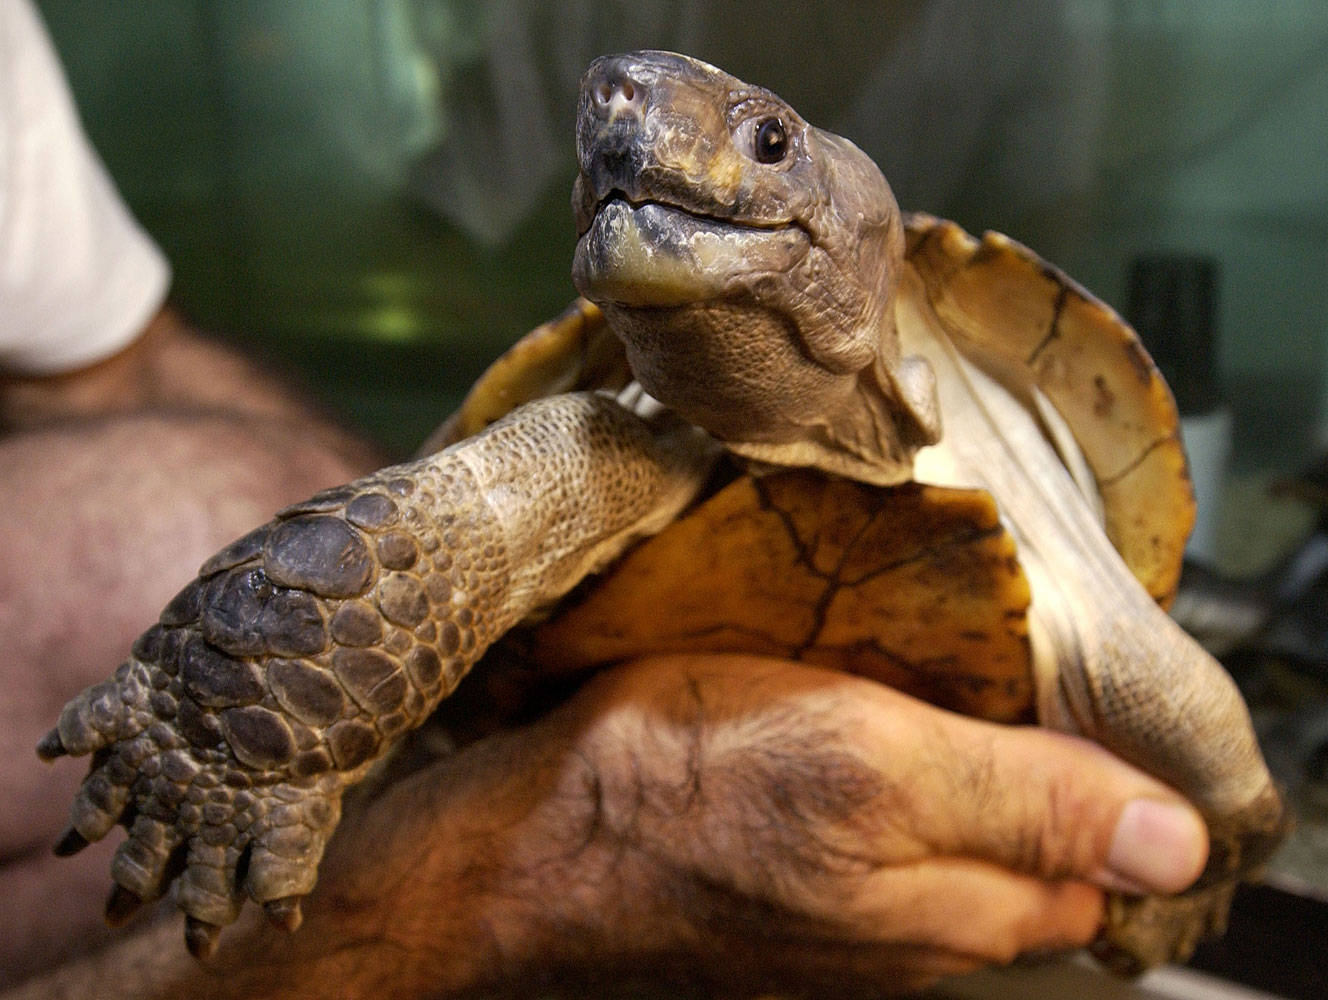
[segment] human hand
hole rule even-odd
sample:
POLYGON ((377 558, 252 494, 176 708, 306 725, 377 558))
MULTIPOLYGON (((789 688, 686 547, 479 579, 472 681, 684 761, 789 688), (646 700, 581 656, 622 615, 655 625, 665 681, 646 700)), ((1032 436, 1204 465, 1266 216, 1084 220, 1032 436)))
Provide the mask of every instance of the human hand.
MULTIPOLYGON (((1174 892, 1188 887, 1205 865, 1208 838, 1201 818, 1172 791, 1083 740, 1038 729, 1003 727, 953 715, 868 681, 794 664, 739 657, 675 657, 648 661, 602 677, 572 707, 590 719, 576 740, 596 778, 598 838, 631 845, 653 894, 677 907, 679 953, 695 948, 687 963, 721 981, 741 980, 756 988, 870 993, 918 988, 941 976, 1012 960, 1024 952, 1073 948, 1091 942, 1102 919, 1103 890, 1174 892)), ((651 899, 644 886, 622 888, 635 899, 651 899)))
POLYGON ((1199 875, 1207 853, 1204 823, 1174 793, 1083 740, 1036 729, 1003 727, 953 715, 863 679, 796 664, 734 656, 653 658, 597 676, 566 706, 526 730, 491 738, 391 791, 355 826, 354 843, 377 846, 375 863, 343 843, 328 861, 332 911, 382 912, 384 931, 422 957, 431 936, 472 943, 411 965, 432 982, 525 982, 533 970, 558 969, 561 977, 641 973, 754 990, 897 992, 1030 951, 1074 948, 1092 940, 1102 919, 1103 888, 1179 891, 1199 875))
MULTIPOLYGON (((630 975, 687 981, 737 992, 833 990, 836 996, 915 990, 945 975, 1011 960, 1023 952, 1079 947, 1093 939, 1102 918, 1103 888, 1179 891, 1197 877, 1207 854, 1203 822, 1174 793, 1083 740, 1035 729, 1004 727, 953 715, 863 679, 796 664, 741 656, 672 657, 644 660, 597 676, 565 705, 526 729, 495 734, 395 784, 351 813, 331 846, 303 928, 290 938, 250 919, 201 971, 175 949, 147 942, 85 968, 87 982, 131 984, 126 996, 310 997, 334 980, 350 995, 385 987, 395 996, 445 995, 477 988, 527 990, 534 975, 562 984, 630 975)), ((172 944, 178 929, 169 922, 155 933, 172 944)))

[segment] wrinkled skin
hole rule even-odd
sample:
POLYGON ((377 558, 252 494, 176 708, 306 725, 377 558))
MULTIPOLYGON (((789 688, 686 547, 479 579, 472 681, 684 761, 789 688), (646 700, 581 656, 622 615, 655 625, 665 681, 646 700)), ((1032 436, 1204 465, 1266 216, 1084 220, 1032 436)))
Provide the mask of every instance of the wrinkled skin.
POLYGON ((786 465, 815 465, 878 484, 907 480, 916 448, 935 440, 940 431, 930 370, 916 359, 901 357, 893 327, 893 292, 902 263, 903 233, 899 210, 884 178, 869 158, 846 140, 810 126, 776 96, 690 59, 661 52, 598 59, 587 71, 579 103, 577 149, 581 170, 572 195, 579 237, 572 272, 579 291, 599 304, 626 345, 633 372, 645 389, 746 457, 786 465), (757 135, 771 121, 783 128, 783 158, 763 165, 756 158, 757 135))
MULTIPOLYGON (((114 678, 73 699, 40 749, 43 755, 93 754, 93 768, 76 800, 61 851, 74 851, 121 823, 131 832, 111 868, 117 887, 107 911, 116 918, 174 885, 191 951, 205 956, 247 897, 263 904, 275 924, 294 929, 346 789, 408 729, 423 719, 503 632, 560 596, 642 534, 658 530, 689 502, 705 480, 714 449, 671 415, 649 422, 601 395, 573 394, 532 403, 477 436, 413 464, 384 471, 294 507, 216 556, 137 644, 114 678)), ((584 78, 576 137, 581 168, 573 198, 579 233, 573 280, 604 309, 640 384, 674 412, 757 464, 808 466, 882 485, 909 479, 914 455, 941 433, 932 367, 900 349, 894 305, 904 246, 899 212, 879 170, 851 144, 807 125, 775 96, 680 55, 642 53, 596 61, 584 78)), ((1144 963, 1164 959, 1194 936, 1186 934, 1134 952, 1144 963)))

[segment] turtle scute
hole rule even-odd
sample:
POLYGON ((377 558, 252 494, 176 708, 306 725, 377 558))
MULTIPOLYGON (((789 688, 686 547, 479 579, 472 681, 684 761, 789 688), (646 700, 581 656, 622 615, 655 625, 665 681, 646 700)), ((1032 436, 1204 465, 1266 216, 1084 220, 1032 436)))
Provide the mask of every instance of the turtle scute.
POLYGON ((474 611, 497 565, 495 545, 467 547, 467 484, 445 474, 426 476, 423 465, 389 470, 294 506, 214 555, 138 640, 115 676, 73 698, 39 748, 42 757, 93 753, 92 766, 71 808, 71 826, 56 849, 70 854, 122 824, 129 831, 111 866, 116 887, 106 912, 117 921, 174 884, 178 903, 189 917, 186 938, 192 951, 209 953, 221 926, 234 921, 245 897, 265 904, 272 921, 291 929, 300 922, 298 899, 312 889, 323 848, 339 818, 341 793, 402 731, 418 723, 460 678, 476 651, 487 643, 485 624, 474 611))
POLYGON ((1033 712, 1033 680, 1026 617, 1030 594, 1013 545, 989 496, 983 492, 908 484, 883 489, 799 469, 759 477, 741 476, 625 556, 612 572, 574 595, 553 618, 513 637, 520 656, 550 675, 577 672, 656 653, 746 653, 795 659, 865 676, 956 711, 1004 722, 1030 722, 1033 712))

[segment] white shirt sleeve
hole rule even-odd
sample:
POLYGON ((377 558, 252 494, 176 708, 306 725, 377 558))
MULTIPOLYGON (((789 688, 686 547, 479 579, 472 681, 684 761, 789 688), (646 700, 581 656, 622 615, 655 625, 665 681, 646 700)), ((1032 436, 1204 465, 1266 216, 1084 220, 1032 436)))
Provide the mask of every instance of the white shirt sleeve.
POLYGON ((170 279, 169 266, 160 251, 130 215, 83 132, 59 64, 40 19, 27 0, 0 0, 0 368, 28 374, 49 374, 78 368, 108 357, 133 341, 163 302, 170 279))

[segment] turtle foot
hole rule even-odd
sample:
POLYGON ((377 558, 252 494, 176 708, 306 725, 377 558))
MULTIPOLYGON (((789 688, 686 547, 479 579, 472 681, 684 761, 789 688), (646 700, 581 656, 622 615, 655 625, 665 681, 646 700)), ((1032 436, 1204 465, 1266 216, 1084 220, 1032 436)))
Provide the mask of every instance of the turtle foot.
POLYGON ((145 691, 160 697, 169 695, 157 666, 131 659, 112 680, 75 698, 66 709, 53 736, 42 741, 43 749, 59 744, 71 753, 92 753, 92 764, 71 806, 71 824, 54 847, 58 856, 73 854, 106 835, 117 823, 129 831, 112 860, 111 873, 115 886, 105 908, 108 923, 121 925, 143 905, 170 890, 187 919, 185 936, 190 952, 202 958, 214 951, 219 930, 236 919, 245 898, 263 904, 273 924, 292 931, 300 924, 299 899, 313 889, 323 849, 339 819, 341 793, 356 774, 334 771, 296 777, 288 769, 268 770, 241 762, 220 743, 199 745, 180 732, 179 719, 145 718, 153 703, 145 691))
POLYGON ((1219 818, 1209 818, 1210 846, 1209 860, 1197 883, 1197 888, 1236 882, 1257 875, 1294 826, 1294 820, 1279 790, 1271 781, 1254 800, 1242 809, 1219 818))
POLYGON ((1112 971, 1125 976, 1136 976, 1153 967, 1169 962, 1182 962, 1188 959, 1200 941, 1223 934, 1236 883, 1230 882, 1193 890, 1183 895, 1171 897, 1131 897, 1113 895, 1108 898, 1105 926, 1091 948, 1095 958, 1112 971))
POLYGON ((136 807, 120 818, 130 832, 112 860, 111 874, 116 886, 106 908, 109 922, 122 922, 143 902, 157 898, 170 888, 177 904, 186 916, 185 941, 191 953, 200 958, 212 954, 220 929, 235 921, 246 898, 262 904, 272 924, 292 932, 300 924, 300 898, 312 891, 324 848, 338 821, 344 776, 334 774, 262 784, 232 767, 199 766, 194 774, 179 779, 188 764, 201 764, 176 749, 149 757, 142 770, 159 774, 135 791, 136 807))
POLYGON ((36 750, 43 759, 90 755, 91 766, 71 806, 70 825, 55 847, 58 855, 73 854, 122 825, 129 833, 112 860, 113 891, 105 907, 109 923, 122 923, 144 904, 169 893, 185 915, 188 950, 202 957, 213 952, 220 929, 235 921, 246 898, 265 905, 271 923, 292 930, 300 923, 299 899, 312 890, 323 849, 339 819, 341 792, 394 740, 446 693, 465 664, 442 657, 476 645, 470 630, 451 623, 446 598, 470 578, 434 574, 420 552, 437 541, 424 532, 410 533, 403 510, 414 481, 389 477, 386 485, 375 479, 321 494, 229 545, 208 561, 140 638, 113 677, 73 697, 36 750), (422 579, 428 575, 441 602, 435 610, 422 579))
POLYGON ((1278 790, 1271 784, 1247 806, 1219 821, 1210 820, 1210 857, 1203 872, 1191 890, 1173 897, 1142 897, 1110 896, 1104 929, 1092 950, 1097 959, 1117 973, 1133 976, 1162 963, 1186 961, 1201 941, 1225 933, 1232 898, 1238 883, 1257 875, 1291 827, 1291 820, 1278 790))

